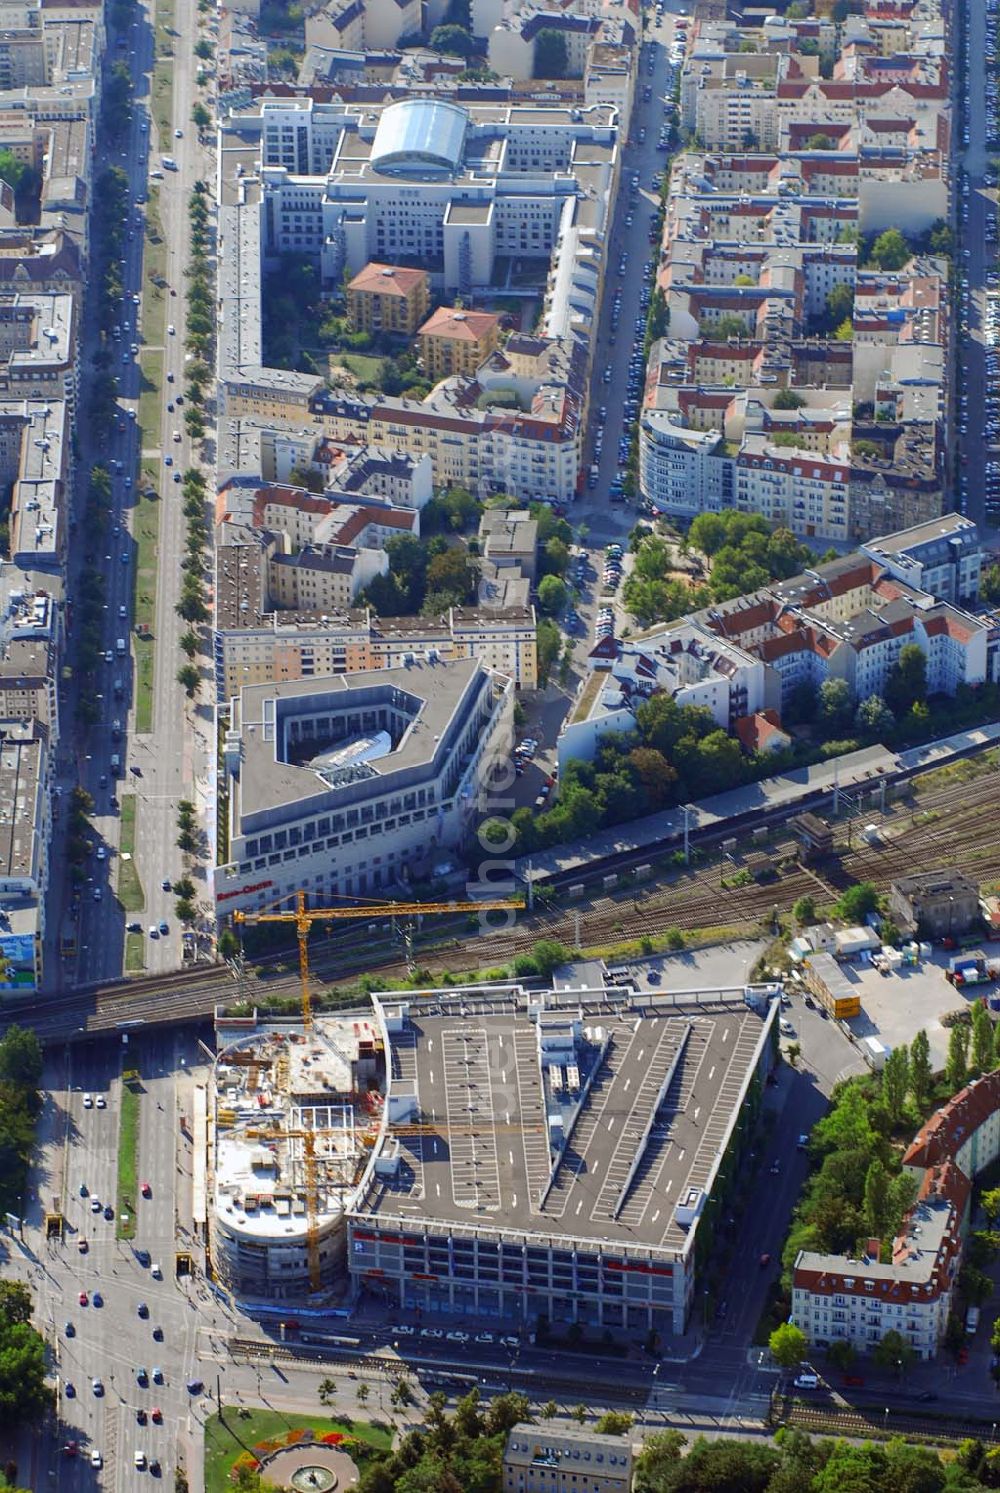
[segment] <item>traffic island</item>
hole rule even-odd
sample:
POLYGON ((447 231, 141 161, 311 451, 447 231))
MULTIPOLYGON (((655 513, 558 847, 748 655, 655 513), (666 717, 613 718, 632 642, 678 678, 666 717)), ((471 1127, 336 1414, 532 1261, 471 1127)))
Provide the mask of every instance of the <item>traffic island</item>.
POLYGON ((391 1449, 392 1433, 387 1427, 345 1418, 329 1419, 319 1415, 294 1414, 256 1408, 224 1406, 221 1413, 210 1416, 205 1423, 204 1464, 204 1493, 230 1493, 243 1467, 261 1474, 263 1483, 279 1487, 332 1492, 354 1487, 366 1465, 391 1449), (301 1482, 295 1476, 307 1476, 312 1469, 338 1477, 338 1482, 301 1482))
POLYGON ((123 1072, 119 1116, 119 1134, 117 1180, 116 1237, 120 1239, 134 1239, 136 1230, 136 1199, 138 1195, 138 1150, 140 1103, 142 1084, 137 1070, 127 1069, 123 1072))

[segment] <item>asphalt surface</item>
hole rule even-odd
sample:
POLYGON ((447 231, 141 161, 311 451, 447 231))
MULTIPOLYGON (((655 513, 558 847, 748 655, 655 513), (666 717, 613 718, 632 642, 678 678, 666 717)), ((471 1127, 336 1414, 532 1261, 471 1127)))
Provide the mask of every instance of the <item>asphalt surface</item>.
MULTIPOLYGON (((95 461, 106 462, 114 473, 110 539, 97 563, 104 573, 108 600, 102 647, 113 654, 97 671, 100 723, 86 731, 75 726, 67 708, 67 729, 77 746, 62 759, 56 781, 64 798, 79 781, 94 797, 94 852, 75 912, 64 876, 53 870, 47 931, 46 982, 51 987, 113 978, 122 973, 125 923, 134 920, 142 924, 146 968, 153 972, 174 968, 182 962, 180 929, 176 925, 173 896, 160 883, 179 878, 186 868, 175 842, 177 801, 187 796, 204 812, 211 780, 209 706, 192 709, 175 677, 182 658, 177 641, 186 626, 176 614, 186 533, 179 488, 161 459, 168 451, 180 472, 197 459, 183 427, 183 410, 166 410, 183 390, 188 195, 196 179, 214 177, 213 157, 198 141, 189 117, 198 92, 192 43, 198 29, 195 0, 175 0, 175 32, 179 40, 172 60, 173 100, 171 139, 158 140, 148 105, 154 51, 153 6, 139 6, 123 50, 110 38, 109 54, 129 61, 135 89, 133 120, 119 150, 99 149, 93 175, 115 165, 127 172, 132 200, 122 271, 124 290, 121 342, 110 342, 119 389, 120 416, 106 446, 96 447, 84 421, 77 432, 81 442, 78 502, 85 501, 87 472, 95 461), (133 570, 137 559, 131 524, 143 458, 159 464, 161 505, 154 635, 156 639, 152 733, 136 734, 131 650, 133 570), (140 308, 133 300, 149 283, 144 271, 145 213, 150 168, 159 169, 164 153, 176 159, 178 170, 162 172, 159 211, 165 239, 167 285, 165 323, 177 329, 161 346, 145 341, 140 308), (125 915, 115 899, 121 804, 130 795, 136 799, 136 860, 145 895, 145 910, 125 915), (139 451, 137 420, 141 374, 132 346, 163 353, 164 373, 172 371, 174 383, 163 382, 158 428, 142 432, 147 445, 139 451), (76 934, 78 958, 64 968, 57 952, 60 937, 76 934), (146 930, 166 920, 169 934, 151 939, 146 930), (121 776, 114 777, 111 755, 121 758, 121 776), (116 649, 122 637, 127 647, 123 658, 116 649)), ((92 305, 85 320, 80 365, 88 368, 99 339, 92 305)), ((61 815, 52 866, 66 866, 58 851, 67 816, 61 815)))
POLYGON ((5 1278, 25 1280, 36 1298, 36 1324, 50 1341, 57 1380, 57 1418, 18 1450, 21 1482, 33 1488, 118 1489, 142 1487, 148 1474, 134 1468, 136 1450, 159 1460, 164 1480, 172 1477, 179 1447, 191 1459, 189 1431, 195 1398, 186 1391, 202 1348, 210 1352, 212 1319, 222 1311, 198 1296, 202 1281, 175 1280, 175 1250, 188 1248, 191 1212, 190 1147, 179 1120, 190 1115, 192 1082, 205 1079, 203 1056, 194 1040, 172 1034, 125 1047, 117 1041, 82 1046, 60 1054, 47 1071, 37 1170, 25 1213, 23 1237, 0 1237, 0 1268, 5 1278), (115 1208, 122 1070, 135 1064, 141 1075, 138 1178, 150 1184, 150 1199, 138 1199, 135 1241, 116 1239, 116 1221, 104 1218, 103 1206, 115 1208), (44 1238, 44 1215, 58 1199, 67 1224, 61 1241, 44 1238), (155 1426, 149 1415, 155 1405, 162 1411, 163 1423, 155 1426), (146 1368, 149 1386, 138 1384, 136 1369, 146 1368), (91 1467, 92 1450, 100 1451, 103 1467, 91 1467), (144 1268, 135 1253, 149 1251, 149 1268, 144 1268), (163 1383, 152 1382, 153 1369, 162 1369, 163 1383), (103 1383, 103 1394, 91 1387, 95 1376, 103 1383), (162 1279, 153 1279, 152 1266, 161 1266, 162 1279), (149 1308, 146 1318, 138 1315, 140 1301, 149 1308), (137 1422, 140 1408, 147 1414, 147 1425, 137 1422), (76 1456, 63 1450, 76 1442, 76 1456))

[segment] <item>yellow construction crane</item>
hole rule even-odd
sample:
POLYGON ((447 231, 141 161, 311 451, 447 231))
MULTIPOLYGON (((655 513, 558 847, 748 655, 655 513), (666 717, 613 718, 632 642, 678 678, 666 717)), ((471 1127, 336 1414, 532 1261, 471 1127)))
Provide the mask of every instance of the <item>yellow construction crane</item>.
POLYGON ((290 922, 295 924, 298 943, 303 1026, 308 1031, 312 1027, 312 1016, 308 956, 308 939, 312 924, 318 922, 379 917, 389 915, 412 916, 457 914, 519 908, 522 904, 509 899, 423 903, 386 901, 332 908, 307 908, 304 891, 296 893, 296 907, 294 911, 265 911, 253 913, 235 910, 232 916, 235 923, 290 922))

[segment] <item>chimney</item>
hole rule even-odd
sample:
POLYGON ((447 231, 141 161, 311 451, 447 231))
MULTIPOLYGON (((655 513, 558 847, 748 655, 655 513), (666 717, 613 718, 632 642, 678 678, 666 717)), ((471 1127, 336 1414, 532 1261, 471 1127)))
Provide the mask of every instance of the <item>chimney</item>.
POLYGON ((880 1259, 881 1241, 877 1238, 868 1238, 866 1242, 865 1251, 866 1255, 871 1259, 876 1262, 880 1259))

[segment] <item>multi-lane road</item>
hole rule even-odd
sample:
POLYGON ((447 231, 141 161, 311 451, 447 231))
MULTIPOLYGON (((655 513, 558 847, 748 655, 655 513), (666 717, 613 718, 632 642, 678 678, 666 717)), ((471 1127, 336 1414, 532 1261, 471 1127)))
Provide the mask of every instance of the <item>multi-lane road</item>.
POLYGON ((141 1485, 134 1454, 158 1460, 164 1476, 171 1476, 179 1452, 187 1461, 193 1399, 187 1388, 220 1307, 205 1312, 204 1281, 175 1279, 175 1252, 191 1249, 191 1153, 180 1118, 191 1113, 192 1084, 204 1080, 203 1055, 194 1039, 172 1034, 125 1047, 117 1040, 60 1053, 47 1070, 39 1153, 21 1240, 5 1235, 0 1244, 0 1267, 5 1278, 24 1279, 36 1298, 36 1324, 50 1341, 57 1378, 57 1421, 25 1441, 18 1460, 26 1486, 119 1489, 141 1485), (123 1070, 134 1065, 140 1072, 138 1179, 149 1184, 149 1197, 137 1199, 135 1240, 117 1239, 117 1218, 106 1219, 104 1208, 116 1209, 119 1126, 123 1070), (46 1240, 43 1218, 57 1203, 67 1222, 62 1240, 46 1240), (99 1475, 89 1459, 96 1448, 104 1464, 99 1475), (139 1368, 147 1370, 147 1386, 136 1377, 139 1368), (161 1424, 153 1423, 153 1407, 162 1413, 161 1424))
MULTIPOLYGON (((96 676, 101 718, 91 729, 75 728, 77 749, 66 755, 58 782, 65 795, 79 781, 94 799, 94 847, 76 914, 71 911, 61 858, 54 856, 46 955, 47 983, 55 987, 69 979, 78 984, 121 975, 126 921, 141 923, 146 967, 152 971, 172 969, 181 963, 181 941, 171 893, 161 883, 175 881, 186 869, 176 845, 178 800, 189 797, 204 813, 211 781, 209 712, 191 709, 176 678, 184 623, 176 614, 186 533, 179 486, 172 477, 198 459, 183 424, 185 297, 188 250, 188 196, 196 180, 213 175, 213 158, 189 124, 198 91, 193 45, 199 22, 194 0, 175 0, 173 18, 172 105, 169 137, 160 140, 148 106, 154 59, 155 10, 140 5, 120 47, 112 35, 111 52, 129 63, 135 88, 135 109, 126 136, 114 149, 100 145, 93 174, 115 165, 127 174, 130 202, 122 267, 124 293, 119 338, 108 342, 119 387, 119 415, 106 445, 98 449, 82 427, 78 503, 84 503, 90 465, 102 461, 113 473, 113 504, 107 544, 95 558, 106 584, 105 658, 96 676), (138 732, 132 643, 134 575, 139 556, 132 525, 145 464, 155 472, 160 511, 154 619, 155 654, 151 731, 138 732), (153 292, 147 253, 146 210, 152 171, 156 172, 165 259, 163 335, 144 331, 153 292), (145 897, 144 909, 125 914, 115 898, 123 805, 131 798, 135 809, 135 858, 145 897), (163 359, 159 400, 145 402, 146 429, 139 424, 139 397, 144 385, 143 354, 151 370, 163 359), (78 952, 72 970, 61 967, 57 941, 75 933, 78 952), (176 161, 176 170, 162 169, 164 155, 176 161)), ((88 367, 99 337, 92 304, 85 319, 81 362, 88 367)))

